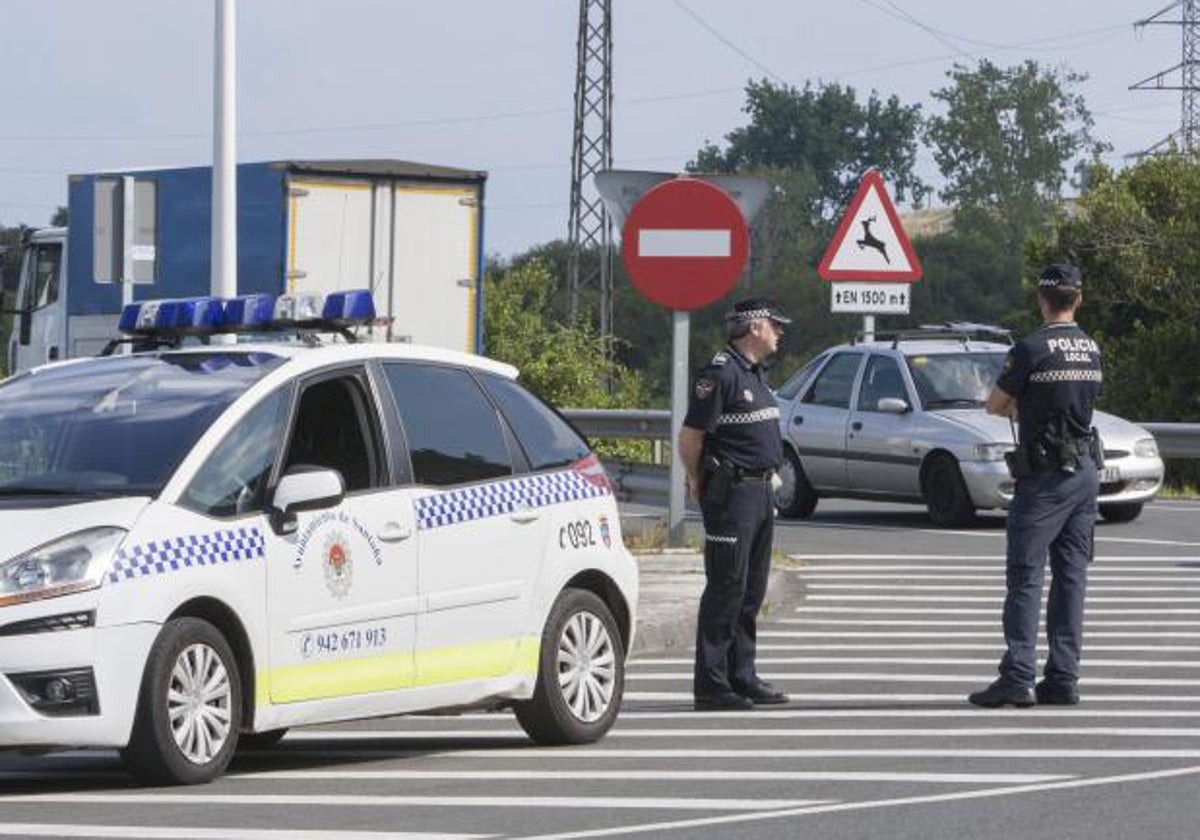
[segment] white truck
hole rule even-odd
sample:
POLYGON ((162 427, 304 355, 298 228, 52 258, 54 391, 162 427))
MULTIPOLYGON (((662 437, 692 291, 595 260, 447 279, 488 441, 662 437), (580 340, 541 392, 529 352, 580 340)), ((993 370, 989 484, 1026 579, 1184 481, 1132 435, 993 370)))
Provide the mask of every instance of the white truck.
MULTIPOLYGON (((486 172, 391 160, 330 160, 245 163, 238 166, 238 293, 278 294, 369 288, 390 325, 378 329, 376 338, 482 352, 483 204, 486 172)), ((204 296, 210 291, 212 169, 205 167, 88 173, 69 177, 69 227, 36 230, 26 237, 19 276, 15 278, 16 308, 7 349, 7 371, 14 374, 53 360, 97 354, 114 334, 123 303, 139 300, 204 296)))

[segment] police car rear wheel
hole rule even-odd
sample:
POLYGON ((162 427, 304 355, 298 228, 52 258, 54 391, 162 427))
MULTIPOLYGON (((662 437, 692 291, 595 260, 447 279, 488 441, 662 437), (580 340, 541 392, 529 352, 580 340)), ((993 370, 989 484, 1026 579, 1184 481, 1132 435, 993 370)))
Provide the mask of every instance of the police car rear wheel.
POLYGON ((218 629, 207 622, 191 617, 172 620, 161 630, 148 658, 130 742, 122 754, 125 765, 140 783, 151 785, 194 784, 209 782, 223 772, 235 751, 241 720, 241 683, 232 650, 218 629))
POLYGON ((927 508, 931 520, 937 525, 947 527, 956 527, 969 524, 975 520, 975 509, 957 463, 950 456, 938 456, 930 464, 925 478, 924 489, 927 508))
POLYGON ((1100 514, 1106 522, 1119 523, 1133 521, 1142 513, 1143 503, 1139 502, 1132 503, 1122 503, 1100 504, 1099 509, 1100 514))
POLYGON ((807 518, 813 513, 817 505, 818 497, 805 475, 798 457, 791 449, 786 448, 784 461, 779 470, 779 476, 782 482, 779 489, 775 491, 775 503, 780 515, 789 518, 807 518))
POLYGON ((616 623, 605 603, 592 592, 568 588, 560 596, 548 618, 541 641, 537 684, 533 698, 515 705, 519 725, 538 743, 551 745, 589 743, 598 740, 609 730, 616 718, 623 693, 625 657, 616 623))

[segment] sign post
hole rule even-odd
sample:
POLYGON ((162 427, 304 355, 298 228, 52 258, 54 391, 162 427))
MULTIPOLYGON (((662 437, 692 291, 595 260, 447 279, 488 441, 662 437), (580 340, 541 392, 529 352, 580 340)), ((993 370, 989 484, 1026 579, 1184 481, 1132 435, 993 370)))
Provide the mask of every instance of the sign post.
MULTIPOLYGON (((672 310, 671 434, 677 435, 687 411, 689 312, 720 300, 733 290, 745 264, 749 249, 749 230, 742 208, 722 189, 701 179, 681 177, 662 181, 645 192, 631 208, 622 228, 622 258, 635 288, 648 300, 672 310)), ((682 545, 685 502, 684 470, 676 453, 671 460, 669 507, 669 544, 682 545)))
POLYGON ((905 314, 910 311, 911 297, 910 284, 921 278, 922 269, 878 171, 870 168, 865 174, 818 267, 818 276, 831 283, 831 312, 854 312, 864 314, 864 338, 873 339, 876 314, 891 313, 905 314))

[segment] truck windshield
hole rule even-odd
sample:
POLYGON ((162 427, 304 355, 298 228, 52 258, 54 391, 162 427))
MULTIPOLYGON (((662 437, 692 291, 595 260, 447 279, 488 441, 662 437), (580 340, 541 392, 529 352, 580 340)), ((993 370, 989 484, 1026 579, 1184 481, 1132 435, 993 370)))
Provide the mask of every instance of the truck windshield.
POLYGON ((998 378, 1005 360, 1005 352, 975 352, 967 353, 916 354, 905 357, 924 409, 976 407, 985 405, 988 395, 998 378))
POLYGON ((39 371, 0 384, 0 497, 73 495, 88 496, 157 495, 200 436, 233 401, 285 359, 271 354, 205 352, 92 360, 39 371))

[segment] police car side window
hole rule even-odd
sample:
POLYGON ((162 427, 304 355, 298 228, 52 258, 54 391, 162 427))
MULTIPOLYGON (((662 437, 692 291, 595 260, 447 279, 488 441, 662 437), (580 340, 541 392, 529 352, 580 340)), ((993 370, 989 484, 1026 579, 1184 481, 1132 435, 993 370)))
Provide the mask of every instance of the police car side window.
POLYGON ((410 454, 415 483, 444 486, 502 477, 513 474, 513 464, 497 412, 470 374, 458 368, 410 363, 384 364, 385 376, 398 410, 410 454))
POLYGON ((534 472, 568 465, 590 454, 589 445, 549 406, 516 382, 499 376, 487 374, 480 377, 514 429, 519 442, 524 449, 534 472))
POLYGON ((819 374, 804 396, 802 402, 810 404, 839 408, 849 408, 854 379, 862 357, 860 353, 839 353, 834 356, 819 374))
POLYGON ((214 449, 182 495, 180 501, 182 505, 203 514, 221 517, 237 516, 259 509, 263 491, 277 454, 284 424, 286 420, 285 410, 287 402, 285 392, 277 391, 263 400, 246 414, 214 449))
POLYGON ((318 381, 304 386, 299 399, 283 471, 298 465, 314 466, 338 470, 341 474, 347 491, 352 492, 380 487, 384 480, 377 419, 373 404, 362 380, 356 375, 344 375, 318 381))

